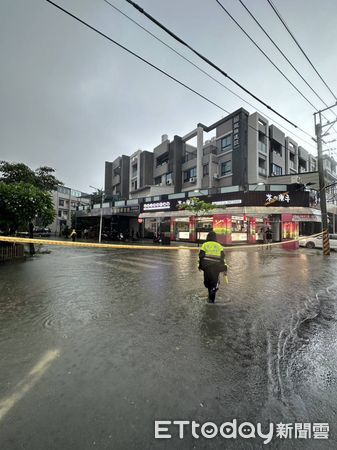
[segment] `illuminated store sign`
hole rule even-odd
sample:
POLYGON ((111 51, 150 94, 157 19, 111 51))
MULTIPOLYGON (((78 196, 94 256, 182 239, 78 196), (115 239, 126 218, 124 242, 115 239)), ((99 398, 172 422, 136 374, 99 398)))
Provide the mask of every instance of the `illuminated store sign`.
POLYGON ((212 204, 218 206, 225 205, 240 204, 242 203, 242 199, 236 199, 234 200, 229 200, 213 201, 212 204))
POLYGON ((274 203, 275 202, 284 202, 289 203, 290 201, 290 197, 288 193, 287 192, 285 193, 281 193, 277 195, 267 194, 266 195, 266 204, 274 203))
POLYGON ((145 211, 152 211, 157 210, 168 209, 168 211, 171 207, 171 205, 170 201, 165 201, 161 202, 157 202, 144 204, 143 209, 145 211))

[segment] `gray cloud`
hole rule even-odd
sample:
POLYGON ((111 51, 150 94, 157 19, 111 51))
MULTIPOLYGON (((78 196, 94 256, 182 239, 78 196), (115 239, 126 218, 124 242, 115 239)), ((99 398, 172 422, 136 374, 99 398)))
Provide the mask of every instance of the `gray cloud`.
MULTIPOLYGON (((43 0, 3 0, 0 5, 0 54, 1 60, 0 159, 22 161, 33 167, 46 164, 56 167, 58 177, 74 188, 88 190, 88 185, 103 185, 104 160, 111 160, 122 153, 129 154, 141 147, 150 150, 159 143, 161 134, 185 134, 199 122, 210 124, 225 114, 121 50, 60 12, 43 0)), ((313 110, 275 70, 221 11, 216 2, 196 0, 177 1, 138 0, 144 8, 213 60, 239 81, 309 132, 313 133, 313 110)), ((60 4, 218 103, 230 111, 242 106, 249 110, 253 110, 141 31, 101 1, 77 0, 58 0, 60 4)), ((333 0, 324 1, 324 8, 312 0, 284 0, 276 3, 283 16, 332 88, 337 92, 337 83, 335 79, 337 30, 335 26, 337 3, 333 0)), ((244 0, 287 54, 329 104, 334 100, 293 44, 265 2, 254 0, 244 0)), ((237 1, 223 0, 224 4, 289 76, 318 107, 322 105, 264 38, 237 1)), ((249 98, 153 26, 122 0, 110 0, 118 7, 143 24, 245 98, 249 98)))

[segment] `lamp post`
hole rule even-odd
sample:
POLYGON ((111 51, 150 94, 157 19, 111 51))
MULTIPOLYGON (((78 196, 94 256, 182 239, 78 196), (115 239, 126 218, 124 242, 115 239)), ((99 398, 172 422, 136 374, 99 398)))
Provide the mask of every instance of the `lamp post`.
POLYGON ((91 188, 96 190, 98 192, 102 191, 101 192, 101 206, 100 219, 99 236, 99 243, 101 243, 102 230, 103 212, 103 207, 104 195, 104 191, 103 189, 101 190, 95 187, 90 185, 91 188))

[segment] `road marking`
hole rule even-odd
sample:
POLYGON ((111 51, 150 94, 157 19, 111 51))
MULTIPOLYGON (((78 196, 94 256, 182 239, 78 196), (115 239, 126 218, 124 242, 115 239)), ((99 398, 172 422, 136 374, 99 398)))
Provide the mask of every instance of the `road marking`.
MULTIPOLYGON (((97 261, 93 261, 96 263, 94 264, 103 265, 110 267, 119 271, 121 271, 138 274, 138 273, 142 273, 140 269, 136 269, 119 265, 109 263, 105 262, 97 261)), ((124 262, 123 259, 122 262, 124 262)))
POLYGON ((0 422, 10 410, 17 403, 30 391, 50 366, 53 361, 58 357, 60 353, 59 350, 51 350, 46 353, 23 380, 17 384, 15 391, 13 394, 5 398, 0 401, 0 422))

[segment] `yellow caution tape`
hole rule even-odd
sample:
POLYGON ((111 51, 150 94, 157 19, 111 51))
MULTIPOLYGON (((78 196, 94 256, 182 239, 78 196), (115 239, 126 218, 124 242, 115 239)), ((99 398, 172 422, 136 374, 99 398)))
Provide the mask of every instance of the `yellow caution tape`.
MULTIPOLYGON (((24 238, 9 236, 0 236, 0 242, 7 242, 27 244, 31 243, 34 244, 50 245, 70 247, 96 248, 119 249, 149 250, 172 250, 170 251, 180 250, 199 251, 201 247, 179 246, 164 246, 142 245, 115 244, 80 242, 75 242, 52 240, 24 238)), ((230 251, 238 249, 253 249, 286 244, 305 239, 316 237, 323 234, 321 232, 310 236, 302 237, 291 240, 266 244, 260 244, 240 245, 223 247, 225 251, 230 251)))

